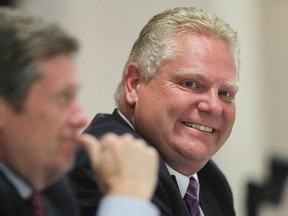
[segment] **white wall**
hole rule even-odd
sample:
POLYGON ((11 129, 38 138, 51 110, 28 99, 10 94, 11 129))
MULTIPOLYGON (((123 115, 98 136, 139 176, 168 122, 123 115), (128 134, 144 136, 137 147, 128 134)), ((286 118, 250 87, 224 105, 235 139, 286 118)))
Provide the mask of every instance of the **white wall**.
MULTIPOLYGON (((288 129, 287 119, 288 109, 288 96, 287 98, 288 87, 287 83, 288 77, 287 63, 288 43, 288 30, 287 26, 288 14, 288 1, 284 0, 271 1, 269 0, 261 0, 264 2, 261 6, 261 32, 264 46, 263 47, 263 69, 262 73, 265 78, 263 93, 265 98, 266 120, 264 124, 267 125, 264 132, 265 141, 263 144, 265 147, 265 153, 266 157, 272 154, 281 158, 287 165, 288 163, 287 133, 288 129)), ((270 204, 264 206, 261 210, 261 216, 284 216, 288 215, 288 179, 287 177, 285 188, 283 188, 282 205, 278 206, 270 204)))
POLYGON ((261 64, 261 36, 259 35, 258 0, 243 0, 239 1, 223 0, 208 0, 204 1, 190 0, 112 0, 22 0, 22 9, 59 23, 79 38, 82 44, 81 53, 78 60, 78 64, 81 78, 84 84, 80 97, 91 118, 98 112, 111 112, 114 107, 113 93, 121 75, 123 67, 132 45, 140 30, 150 17, 168 8, 179 6, 192 6, 201 7, 211 12, 215 12, 234 27, 239 33, 242 46, 241 56, 242 60, 240 76, 240 82, 241 86, 237 101, 238 112, 234 130, 228 142, 215 157, 218 164, 226 174, 234 192, 237 215, 245 215, 245 203, 246 183, 250 178, 259 179, 263 174, 262 162, 264 153, 263 138, 265 110, 263 104, 262 82, 263 78, 261 64))

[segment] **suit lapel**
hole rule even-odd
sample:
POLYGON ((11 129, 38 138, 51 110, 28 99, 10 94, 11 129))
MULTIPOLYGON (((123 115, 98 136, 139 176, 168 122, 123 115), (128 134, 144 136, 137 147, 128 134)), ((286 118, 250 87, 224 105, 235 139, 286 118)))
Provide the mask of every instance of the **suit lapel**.
MULTIPOLYGON (((155 193, 151 201, 158 206, 160 210, 162 215, 169 216, 191 216, 187 208, 185 203, 182 198, 177 184, 170 175, 170 174, 165 164, 164 160, 163 160, 160 155, 159 178, 158 185, 157 185, 155 193)), ((119 114, 115 109, 111 117, 112 120, 123 126, 121 127, 117 126, 113 132, 120 134, 128 132, 132 134, 137 138, 143 138, 133 130, 129 125, 119 114)), ((107 127, 111 130, 111 126, 107 127)), ((149 142, 148 145, 152 145, 149 142)), ((107 122, 108 119, 104 120, 107 122)))

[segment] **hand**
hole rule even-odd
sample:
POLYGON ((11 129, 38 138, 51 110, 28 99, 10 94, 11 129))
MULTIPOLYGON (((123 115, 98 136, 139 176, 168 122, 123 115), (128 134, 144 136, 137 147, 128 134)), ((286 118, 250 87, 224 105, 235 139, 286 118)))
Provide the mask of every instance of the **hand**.
POLYGON ((111 133, 103 136, 100 141, 96 141, 96 139, 90 135, 86 134, 81 135, 81 141, 85 147, 91 160, 93 170, 98 178, 100 186, 104 193, 111 194, 115 194, 133 196, 146 200, 150 200, 152 196, 156 186, 158 174, 158 167, 159 163, 158 158, 158 154, 154 148, 147 146, 143 140, 133 138, 132 136, 127 134, 120 136, 111 133))

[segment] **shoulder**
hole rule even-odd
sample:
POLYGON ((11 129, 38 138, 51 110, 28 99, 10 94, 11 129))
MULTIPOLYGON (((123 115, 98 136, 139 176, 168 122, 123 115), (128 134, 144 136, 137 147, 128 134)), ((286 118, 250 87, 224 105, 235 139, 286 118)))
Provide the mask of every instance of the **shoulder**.
POLYGON ((216 189, 220 189, 223 187, 227 188, 227 190, 230 190, 230 187, 228 182, 224 174, 223 173, 215 163, 211 160, 209 160, 207 164, 198 172, 198 175, 200 183, 203 181, 207 182, 210 186, 214 187, 215 185, 215 191, 216 189))
POLYGON ((16 194, 15 188, 11 185, 3 174, 4 173, 0 172, 0 196, 1 202, 6 200, 6 202, 8 198, 13 197, 18 197, 17 192, 16 194))
POLYGON ((88 126, 84 131, 84 133, 89 133, 93 135, 98 138, 107 133, 110 132, 120 135, 126 133, 136 134, 132 128, 129 125, 118 113, 116 109, 115 109, 113 113, 111 114, 98 113, 93 119, 88 126))
POLYGON ((211 160, 198 172, 198 176, 200 184, 200 200, 202 195, 202 201, 205 202, 209 202, 210 204, 215 206, 215 208, 219 208, 223 214, 224 215, 228 215, 230 216, 235 215, 232 192, 229 184, 225 176, 216 164, 211 160))
POLYGON ((0 200, 1 206, 0 211, 0 215, 10 216, 15 215, 30 215, 28 212, 32 211, 31 210, 26 200, 21 199, 16 192, 15 188, 11 185, 2 173, 0 171, 0 200))

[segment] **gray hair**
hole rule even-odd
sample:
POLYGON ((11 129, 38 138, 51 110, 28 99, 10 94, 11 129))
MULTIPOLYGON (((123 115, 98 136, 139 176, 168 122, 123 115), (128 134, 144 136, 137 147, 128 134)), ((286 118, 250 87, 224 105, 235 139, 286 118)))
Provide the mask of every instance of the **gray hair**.
POLYGON ((78 50, 78 44, 76 40, 65 32, 58 26, 55 24, 46 22, 38 18, 27 15, 16 10, 0 7, 0 96, 4 97, 12 106, 16 111, 20 111, 25 100, 31 85, 36 80, 41 76, 41 70, 38 66, 39 60, 49 58, 61 54, 72 54, 78 50))
MULTIPOLYGON (((239 45, 237 32, 230 27, 230 25, 222 20, 214 14, 210 14, 201 9, 182 7, 177 7, 154 16, 143 28, 133 46, 124 68, 131 62, 137 62, 139 69, 139 75, 141 80, 148 81, 154 77, 155 73, 165 61, 175 58, 181 50, 179 50, 179 45, 176 38, 186 33, 194 33, 213 36, 211 37, 217 37, 224 41, 231 50, 234 56, 237 67, 239 67, 239 53, 240 49, 239 45)), ((114 97, 117 107, 123 101, 124 95, 124 73, 123 71, 122 79, 117 88, 114 97)))

